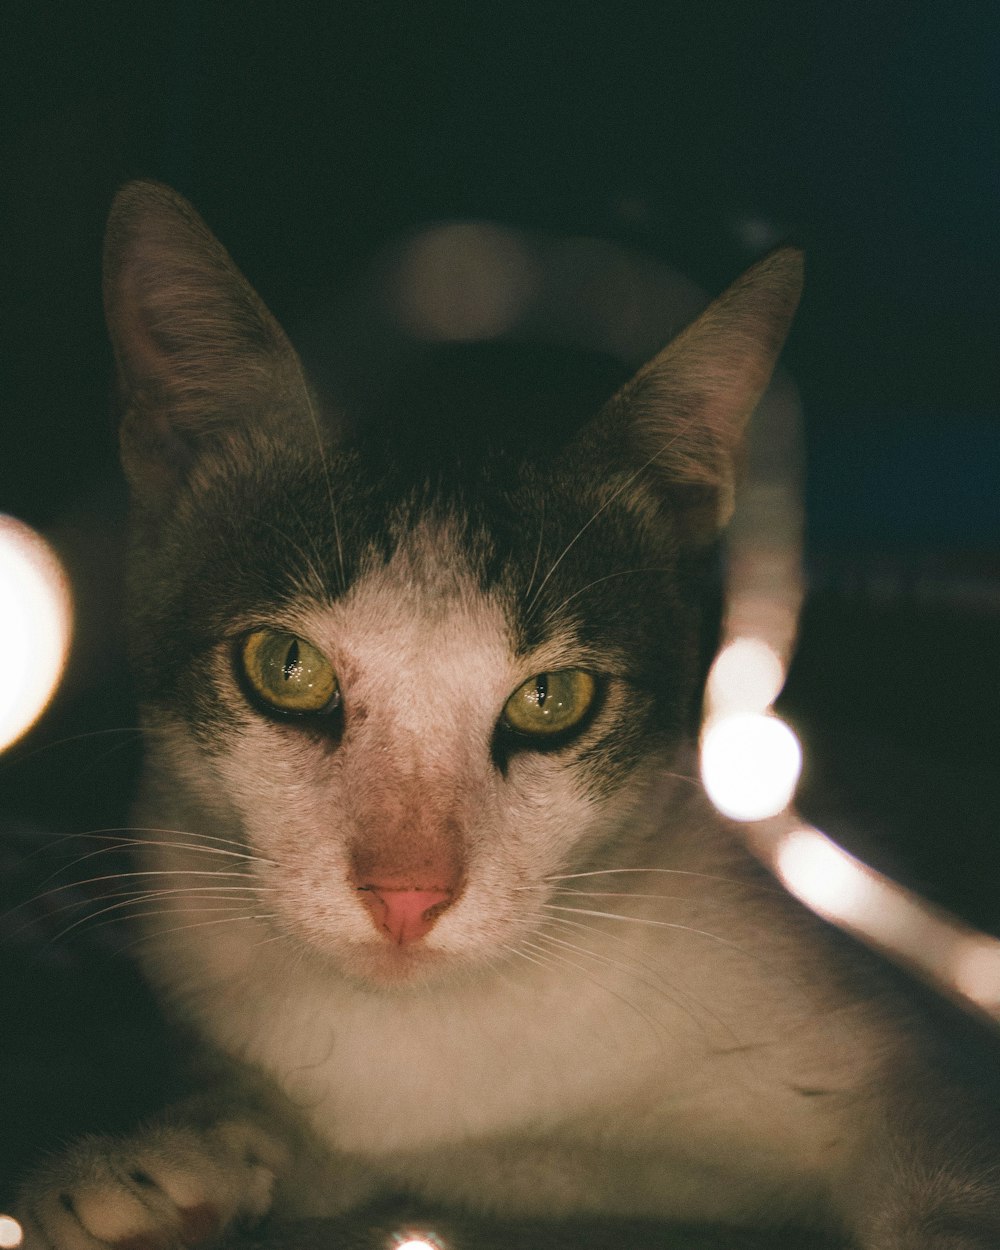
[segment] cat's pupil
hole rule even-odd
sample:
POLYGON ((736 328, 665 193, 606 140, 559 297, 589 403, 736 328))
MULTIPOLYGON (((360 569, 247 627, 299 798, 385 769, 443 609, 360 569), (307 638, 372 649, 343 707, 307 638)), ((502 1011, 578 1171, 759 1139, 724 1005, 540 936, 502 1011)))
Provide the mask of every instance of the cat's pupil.
POLYGON ((283 676, 286 681, 290 680, 297 670, 299 666, 299 658, 300 654, 298 640, 293 640, 287 652, 283 667, 283 676))
POLYGON ((536 697, 538 708, 543 708, 548 696, 548 683, 546 674, 541 674, 536 677, 536 697))

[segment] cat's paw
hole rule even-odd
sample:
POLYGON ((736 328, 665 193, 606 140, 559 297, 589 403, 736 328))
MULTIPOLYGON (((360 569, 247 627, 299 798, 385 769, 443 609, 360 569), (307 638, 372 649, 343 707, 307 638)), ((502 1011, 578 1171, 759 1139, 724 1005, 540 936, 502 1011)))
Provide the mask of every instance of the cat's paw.
POLYGON ((24 1250, 178 1250, 210 1243, 236 1223, 256 1221, 270 1210, 274 1182, 286 1164, 283 1147, 256 1125, 246 1121, 226 1121, 205 1129, 163 1125, 125 1139, 89 1137, 78 1142, 70 1151, 41 1166, 24 1186, 16 1213, 24 1229, 24 1250))

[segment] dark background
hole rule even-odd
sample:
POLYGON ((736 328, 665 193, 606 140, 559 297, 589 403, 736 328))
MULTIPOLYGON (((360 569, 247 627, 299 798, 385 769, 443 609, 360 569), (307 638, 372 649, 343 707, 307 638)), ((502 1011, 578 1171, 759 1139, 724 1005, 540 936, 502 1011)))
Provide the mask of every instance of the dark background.
POLYGON ((319 315, 389 241, 424 223, 472 216, 561 235, 589 235, 644 250, 714 292, 775 241, 794 239, 808 251, 808 289, 785 357, 806 410, 809 605, 784 707, 807 741, 804 810, 845 840, 975 922, 1000 932, 997 759, 1000 617, 1000 19, 996 5, 747 3, 263 4, 163 0, 162 4, 5 5, 3 22, 0 295, 0 508, 54 534, 71 563, 81 596, 82 642, 63 692, 41 727, 0 765, 3 905, 21 909, 0 928, 10 1090, 0 1090, 0 1202, 18 1166, 44 1141, 93 1122, 93 1106, 110 1125, 155 1098, 159 1071, 144 1031, 148 1020, 117 940, 106 927, 52 942, 59 925, 34 899, 52 863, 51 836, 120 822, 136 751, 129 735, 66 740, 133 724, 115 624, 119 506, 108 353, 100 309, 100 238, 111 195, 128 176, 161 177, 189 196, 286 324, 319 315))

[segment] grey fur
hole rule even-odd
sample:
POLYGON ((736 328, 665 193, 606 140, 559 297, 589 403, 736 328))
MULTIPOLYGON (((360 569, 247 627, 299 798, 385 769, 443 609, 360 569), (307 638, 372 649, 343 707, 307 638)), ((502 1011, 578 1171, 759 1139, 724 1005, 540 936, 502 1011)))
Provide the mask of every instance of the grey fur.
POLYGON ((106 301, 125 402, 123 457, 132 492, 131 649, 150 742, 136 824, 173 832, 148 837, 141 870, 196 884, 146 921, 145 968, 180 1020, 201 1038, 202 1092, 126 1142, 86 1141, 29 1181, 21 1205, 30 1250, 171 1244, 269 1208, 293 1215, 338 1214, 382 1187, 501 1216, 631 1216, 755 1225, 801 1222, 852 1235, 863 1250, 980 1250, 1000 1244, 995 1114, 946 1071, 939 1035, 886 971, 796 907, 750 860, 736 834, 708 809, 691 778, 690 748, 705 552, 731 510, 741 431, 769 378, 799 297, 801 256, 785 249, 754 267, 568 440, 451 423, 413 433, 404 411, 378 430, 319 409, 290 343, 190 207, 166 187, 133 183, 118 197, 107 235, 106 301), (290 721, 248 702, 238 674, 239 641, 250 628, 299 632, 336 663, 344 698, 336 716, 290 721), (534 672, 585 667, 600 683, 593 713, 551 750, 503 731, 503 701, 534 672), (429 889, 444 863, 461 886, 428 935, 405 949, 384 942, 359 896, 369 871, 429 889))

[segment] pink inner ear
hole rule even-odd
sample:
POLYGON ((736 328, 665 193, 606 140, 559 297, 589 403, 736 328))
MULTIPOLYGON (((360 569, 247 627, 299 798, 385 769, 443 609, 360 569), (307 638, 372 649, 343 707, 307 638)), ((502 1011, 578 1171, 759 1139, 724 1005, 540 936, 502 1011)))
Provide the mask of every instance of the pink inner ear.
POLYGON ((118 362, 124 373, 130 390, 148 395, 151 385, 155 388, 161 383, 163 370, 162 350, 156 345, 149 328, 149 314, 143 288, 137 278, 137 271, 140 262, 134 260, 119 269, 115 289, 107 292, 107 312, 113 335, 118 362))
POLYGON ((394 944, 403 945, 419 940, 430 931, 439 916, 455 898, 451 890, 400 889, 374 884, 367 884, 357 888, 371 915, 376 928, 388 936, 394 944))

